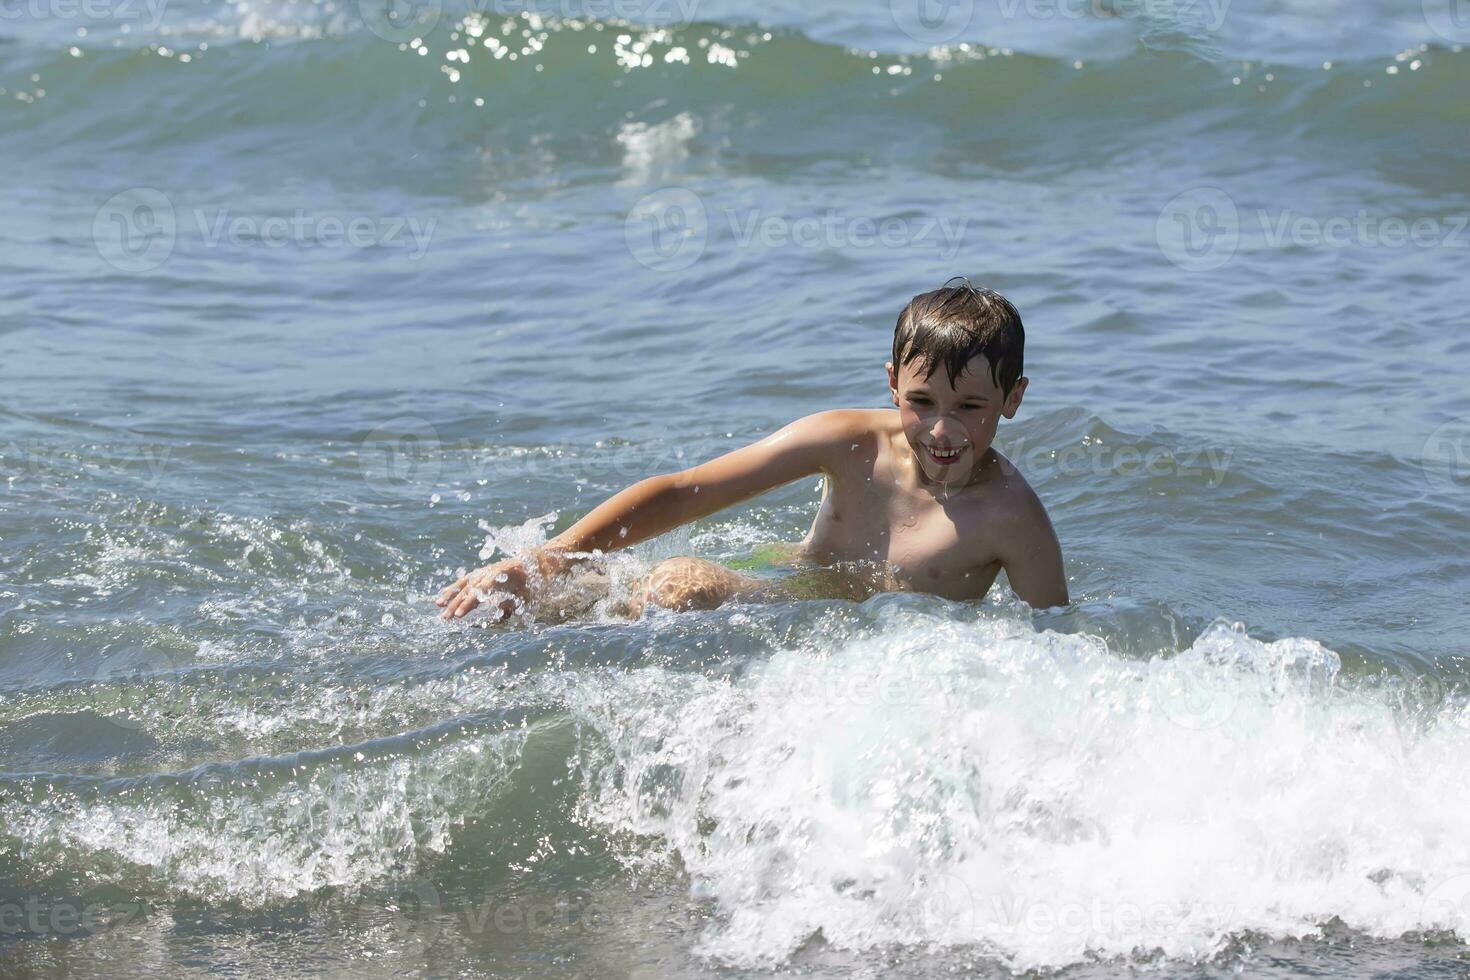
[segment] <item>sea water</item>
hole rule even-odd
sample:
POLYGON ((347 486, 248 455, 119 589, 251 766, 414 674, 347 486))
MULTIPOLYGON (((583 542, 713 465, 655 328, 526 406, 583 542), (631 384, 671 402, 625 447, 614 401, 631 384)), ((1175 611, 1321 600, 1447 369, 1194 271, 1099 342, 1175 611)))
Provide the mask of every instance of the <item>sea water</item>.
MULTIPOLYGON (((733 3, 417 5, 24 0, 0 9, 0 158, 6 177, 0 284, 0 973, 7 977, 324 976, 524 977, 1060 975, 1460 976, 1470 934, 1466 592, 1470 590, 1470 231, 1470 19, 1448 3, 733 3), (1048 505, 1065 551, 1073 606, 1036 614, 1000 584, 982 604, 903 594, 763 604, 626 621, 604 611, 492 630, 440 621, 431 598, 462 569, 544 539, 633 481, 712 458, 820 408, 888 406, 883 366, 902 303, 960 273, 1005 292, 1026 319, 1028 391, 998 440, 1048 505)), ((614 569, 624 583, 666 554, 733 560, 806 533, 821 494, 805 479, 631 551, 614 569)))

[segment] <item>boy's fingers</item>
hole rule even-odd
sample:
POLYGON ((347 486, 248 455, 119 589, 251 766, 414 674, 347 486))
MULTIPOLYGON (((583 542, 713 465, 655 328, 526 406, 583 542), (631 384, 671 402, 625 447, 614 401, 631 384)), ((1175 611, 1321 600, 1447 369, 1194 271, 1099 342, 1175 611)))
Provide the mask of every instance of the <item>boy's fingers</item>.
POLYGON ((462 613, 466 599, 473 599, 473 593, 467 592, 461 592, 448 600, 442 618, 449 620, 462 613))
MULTIPOLYGON (((460 618, 479 606, 480 600, 472 589, 458 596, 448 604, 441 616, 442 619, 449 620, 460 618)), ((494 606, 493 610, 489 612, 491 623, 498 623, 510 619, 516 611, 515 602, 510 599, 505 599, 494 606)))
MULTIPOLYGON (((479 581, 473 585, 463 588, 449 598, 439 600, 439 604, 445 608, 440 618, 448 620, 462 617, 479 606, 481 602, 478 586, 489 586, 489 582, 479 581)), ((510 618, 515 614, 516 606, 514 600, 507 598, 496 603, 491 613, 492 621, 497 623, 510 618)))

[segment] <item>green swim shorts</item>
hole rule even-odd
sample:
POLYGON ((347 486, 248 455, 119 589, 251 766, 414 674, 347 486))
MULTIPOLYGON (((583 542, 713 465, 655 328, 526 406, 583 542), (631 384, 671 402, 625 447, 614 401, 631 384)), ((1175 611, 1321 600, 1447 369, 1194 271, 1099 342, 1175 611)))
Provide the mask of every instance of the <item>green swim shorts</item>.
POLYGON ((727 568, 769 582, 766 586, 747 595, 754 599, 816 599, 847 598, 859 601, 867 596, 867 591, 855 582, 850 572, 820 565, 801 556, 801 545, 783 542, 761 544, 747 557, 729 560, 724 563, 727 568))

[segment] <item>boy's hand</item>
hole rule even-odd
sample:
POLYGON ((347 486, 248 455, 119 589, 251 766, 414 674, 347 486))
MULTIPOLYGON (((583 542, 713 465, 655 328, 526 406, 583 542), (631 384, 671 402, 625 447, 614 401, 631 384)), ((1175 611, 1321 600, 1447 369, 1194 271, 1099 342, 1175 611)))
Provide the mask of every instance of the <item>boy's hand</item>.
MULTIPOLYGON (((445 608, 441 618, 447 620, 462 617, 481 603, 479 593, 508 593, 524 602, 530 601, 526 568, 520 559, 509 559, 474 570, 443 590, 435 604, 445 608)), ((514 614, 517 606, 508 598, 501 601, 491 621, 497 622, 514 614)))

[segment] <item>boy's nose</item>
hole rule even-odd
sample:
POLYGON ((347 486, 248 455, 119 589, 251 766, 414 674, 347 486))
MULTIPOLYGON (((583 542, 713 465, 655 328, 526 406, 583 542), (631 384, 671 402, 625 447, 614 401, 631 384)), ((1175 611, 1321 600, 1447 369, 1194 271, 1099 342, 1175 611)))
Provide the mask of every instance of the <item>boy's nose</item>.
POLYGON ((952 448, 964 442, 965 438, 964 431, 957 423, 941 417, 936 423, 931 431, 931 439, 945 448, 952 448))

